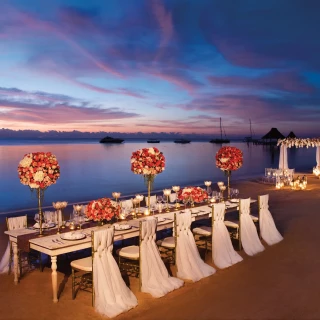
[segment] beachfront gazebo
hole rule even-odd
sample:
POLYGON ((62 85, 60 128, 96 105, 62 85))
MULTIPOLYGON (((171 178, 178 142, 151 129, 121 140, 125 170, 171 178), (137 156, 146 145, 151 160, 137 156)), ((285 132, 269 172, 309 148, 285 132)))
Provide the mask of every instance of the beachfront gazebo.
POLYGON ((290 132, 286 138, 293 138, 293 139, 298 137, 293 133, 295 132, 291 131, 290 132))
POLYGON ((271 128, 271 130, 261 138, 261 139, 265 141, 266 145, 267 143, 267 139, 268 141, 269 139, 268 144, 276 144, 277 140, 282 139, 286 138, 285 137, 277 128, 271 128))

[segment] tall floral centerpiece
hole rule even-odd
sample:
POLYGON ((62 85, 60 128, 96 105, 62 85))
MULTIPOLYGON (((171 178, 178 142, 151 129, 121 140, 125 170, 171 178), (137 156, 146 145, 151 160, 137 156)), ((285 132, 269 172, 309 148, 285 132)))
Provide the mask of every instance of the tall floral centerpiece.
POLYGON ((86 213, 86 215, 90 220, 97 221, 102 225, 104 220, 108 221, 109 222, 119 217, 121 209, 121 207, 119 203, 111 200, 112 199, 106 198, 99 198, 101 199, 94 200, 90 202, 87 206, 86 213))
POLYGON ((20 181, 23 184, 29 186, 32 191, 36 189, 37 193, 39 214, 39 225, 40 229, 39 236, 43 235, 42 224, 43 217, 42 206, 44 196, 44 192, 50 185, 55 184, 57 180, 60 176, 60 167, 57 160, 56 156, 49 152, 36 152, 26 154, 23 159, 19 162, 18 169, 18 173, 20 181))
POLYGON ((243 154, 241 150, 235 147, 231 147, 227 146, 228 147, 224 147, 220 148, 216 155, 215 159, 216 161, 216 166, 223 171, 227 175, 228 183, 228 200, 230 197, 230 180, 231 172, 237 170, 242 166, 243 162, 243 154))
POLYGON ((191 206, 194 206, 193 202, 198 203, 200 203, 204 201, 208 198, 208 193, 203 189, 199 187, 189 186, 188 186, 179 191, 178 195, 178 199, 183 201, 185 199, 190 200, 191 204, 191 206))
POLYGON ((155 147, 150 148, 146 148, 140 149, 132 153, 131 160, 131 171, 135 174, 143 175, 146 184, 148 188, 148 209, 150 213, 150 194, 153 184, 155 176, 165 170, 165 158, 162 152, 161 152, 155 147))

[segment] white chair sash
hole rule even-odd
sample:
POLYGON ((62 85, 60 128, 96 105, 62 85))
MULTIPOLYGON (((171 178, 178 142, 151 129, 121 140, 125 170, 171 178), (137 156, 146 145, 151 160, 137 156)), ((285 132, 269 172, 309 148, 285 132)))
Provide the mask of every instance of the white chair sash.
POLYGON ((132 292, 126 285, 122 278, 119 268, 112 254, 113 244, 114 228, 102 228, 102 229, 94 232, 94 245, 93 274, 95 297, 95 307, 96 311, 109 317, 114 317, 137 306, 137 300, 135 296, 132 292))
POLYGON ((214 205, 214 220, 212 234, 212 258, 214 263, 217 267, 221 269, 226 268, 243 260, 243 259, 234 249, 230 237, 228 230, 224 223, 225 207, 225 203, 218 203, 214 205))
MULTIPOLYGON (((8 218, 8 231, 13 230, 26 228, 27 225, 26 216, 19 216, 21 217, 16 217, 8 218)), ((8 244, 0 262, 0 273, 6 273, 9 271, 10 257, 10 243, 8 240, 8 244)))
POLYGON ((277 243, 283 240, 283 238, 279 232, 278 231, 276 227, 268 206, 269 195, 262 195, 264 196, 260 196, 259 206, 260 216, 259 220, 260 228, 260 232, 262 237, 266 242, 268 245, 272 245, 277 243))
POLYGON ((205 277, 207 277, 215 273, 216 271, 214 268, 205 263, 201 258, 195 242, 194 237, 190 229, 191 223, 191 211, 189 210, 185 213, 177 213, 176 216, 177 241, 176 252, 177 274, 179 278, 191 280, 195 282, 205 277))
POLYGON ((140 272, 141 282, 141 291, 143 292, 150 293, 153 297, 158 298, 182 286, 184 282, 178 278, 170 277, 166 268, 160 256, 160 254, 155 242, 156 238, 157 219, 150 217, 142 222, 141 238, 142 238, 140 250, 141 268, 140 272))
MULTIPOLYGON (((156 204, 156 195, 152 195, 154 196, 150 196, 150 206, 156 204)), ((148 198, 146 195, 145 200, 146 200, 146 204, 148 207, 148 198)))
POLYGON ((246 254, 251 256, 263 251, 265 249, 261 243, 255 226, 250 215, 250 198, 246 199, 240 199, 240 234, 242 245, 246 254))
POLYGON ((169 199, 171 203, 176 201, 177 193, 171 193, 169 197, 169 199))

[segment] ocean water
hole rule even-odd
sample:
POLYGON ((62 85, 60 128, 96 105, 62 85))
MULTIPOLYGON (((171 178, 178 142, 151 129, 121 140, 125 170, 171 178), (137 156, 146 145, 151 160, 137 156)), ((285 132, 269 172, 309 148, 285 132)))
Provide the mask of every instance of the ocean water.
MULTIPOLYGON (((203 185, 205 180, 210 180, 214 182, 226 180, 224 173, 215 166, 215 155, 221 146, 205 142, 193 142, 183 145, 173 143, 168 141, 153 145, 144 141, 126 141, 120 145, 114 144, 101 144, 96 141, 89 140, 73 141, 34 141, 30 140, 20 141, 0 140, 0 213, 4 213, 22 209, 36 208, 37 200, 28 187, 21 184, 18 177, 17 170, 18 163, 26 153, 43 151, 55 154, 59 162, 61 170, 61 175, 56 184, 51 186, 45 191, 44 206, 50 206, 52 202, 61 201, 67 201, 71 203, 84 202, 103 197, 112 197, 111 193, 116 190, 124 195, 129 195, 147 191, 142 176, 133 174, 130 169, 130 159, 132 152, 141 148, 155 146, 161 150, 166 158, 166 170, 156 177, 154 183, 154 191, 177 185, 183 186, 190 185, 203 185)), ((237 171, 232 173, 231 179, 245 179, 264 175, 264 169, 268 167, 278 168, 279 148, 267 146, 255 146, 240 142, 231 142, 229 146, 235 146, 242 150, 244 155, 244 165, 237 171)), ((294 168, 298 171, 307 171, 312 172, 312 168, 316 165, 315 148, 288 149, 288 160, 290 168, 294 168)))

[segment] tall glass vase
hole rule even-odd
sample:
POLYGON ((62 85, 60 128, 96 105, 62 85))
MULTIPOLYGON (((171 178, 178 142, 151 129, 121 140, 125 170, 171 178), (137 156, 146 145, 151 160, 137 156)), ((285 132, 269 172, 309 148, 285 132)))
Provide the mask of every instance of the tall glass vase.
POLYGON ((230 187, 230 182, 231 172, 230 170, 226 170, 225 173, 227 177, 227 199, 230 199, 231 198, 230 187))
POLYGON ((42 206, 44 195, 44 189, 38 188, 37 191, 38 204, 39 216, 39 236, 43 236, 43 230, 42 226, 43 216, 42 206))
POLYGON ((148 210, 149 214, 151 212, 150 209, 150 197, 151 191, 153 187, 153 183, 154 181, 155 175, 151 174, 149 175, 144 175, 144 179, 148 189, 148 195, 147 202, 148 210))

